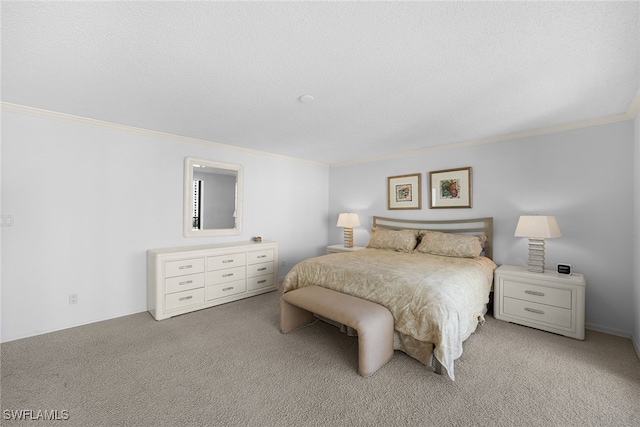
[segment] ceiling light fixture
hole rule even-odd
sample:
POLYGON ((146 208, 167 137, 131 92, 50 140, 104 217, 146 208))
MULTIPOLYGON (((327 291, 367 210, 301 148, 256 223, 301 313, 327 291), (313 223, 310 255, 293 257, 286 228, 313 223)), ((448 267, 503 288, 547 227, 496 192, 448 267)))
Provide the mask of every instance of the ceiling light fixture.
POLYGON ((313 102, 314 98, 313 96, 309 95, 303 95, 299 97, 298 100, 303 103, 309 103, 313 102))

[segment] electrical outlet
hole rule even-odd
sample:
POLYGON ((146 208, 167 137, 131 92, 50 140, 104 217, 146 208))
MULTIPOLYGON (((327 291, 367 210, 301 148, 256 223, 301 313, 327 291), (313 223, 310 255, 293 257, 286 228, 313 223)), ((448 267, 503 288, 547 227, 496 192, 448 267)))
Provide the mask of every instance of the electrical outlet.
POLYGON ((69 303, 70 305, 77 304, 78 302, 78 295, 75 293, 71 294, 69 294, 69 303))

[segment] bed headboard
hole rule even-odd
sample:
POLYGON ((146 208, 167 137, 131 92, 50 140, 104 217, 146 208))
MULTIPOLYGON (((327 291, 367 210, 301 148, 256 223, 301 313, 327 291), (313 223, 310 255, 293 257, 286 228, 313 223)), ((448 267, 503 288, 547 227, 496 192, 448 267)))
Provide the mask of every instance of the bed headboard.
POLYGON ((485 235, 487 239, 484 244, 484 256, 491 258, 493 257, 492 249, 493 245, 493 217, 456 220, 410 220, 389 218, 373 216, 373 227, 389 229, 412 229, 438 231, 457 234, 480 235, 485 235))

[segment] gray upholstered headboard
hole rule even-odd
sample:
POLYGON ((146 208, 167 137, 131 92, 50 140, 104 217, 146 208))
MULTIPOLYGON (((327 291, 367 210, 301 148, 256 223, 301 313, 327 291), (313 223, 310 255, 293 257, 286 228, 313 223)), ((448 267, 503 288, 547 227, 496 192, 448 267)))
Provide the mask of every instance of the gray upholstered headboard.
POLYGON ((373 216, 373 226, 378 228, 393 229, 410 229, 438 231, 457 234, 478 235, 485 235, 487 239, 484 244, 484 248, 483 255, 489 258, 493 258, 493 217, 456 220, 409 220, 373 216))

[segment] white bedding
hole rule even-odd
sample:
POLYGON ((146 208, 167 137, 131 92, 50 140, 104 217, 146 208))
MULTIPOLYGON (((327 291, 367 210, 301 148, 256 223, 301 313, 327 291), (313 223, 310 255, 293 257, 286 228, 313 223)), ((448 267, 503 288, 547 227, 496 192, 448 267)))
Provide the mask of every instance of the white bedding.
POLYGON ((404 253, 388 250, 368 248, 360 251, 327 255, 305 260, 297 264, 284 279, 284 292, 311 285, 321 286, 375 302, 386 307, 393 315, 397 334, 396 347, 425 364, 429 363, 432 345, 434 355, 446 370, 450 378, 455 380, 454 361, 462 355, 462 344, 482 321, 493 278, 493 271, 497 266, 489 258, 481 257, 476 259, 447 257, 422 253, 404 253))

